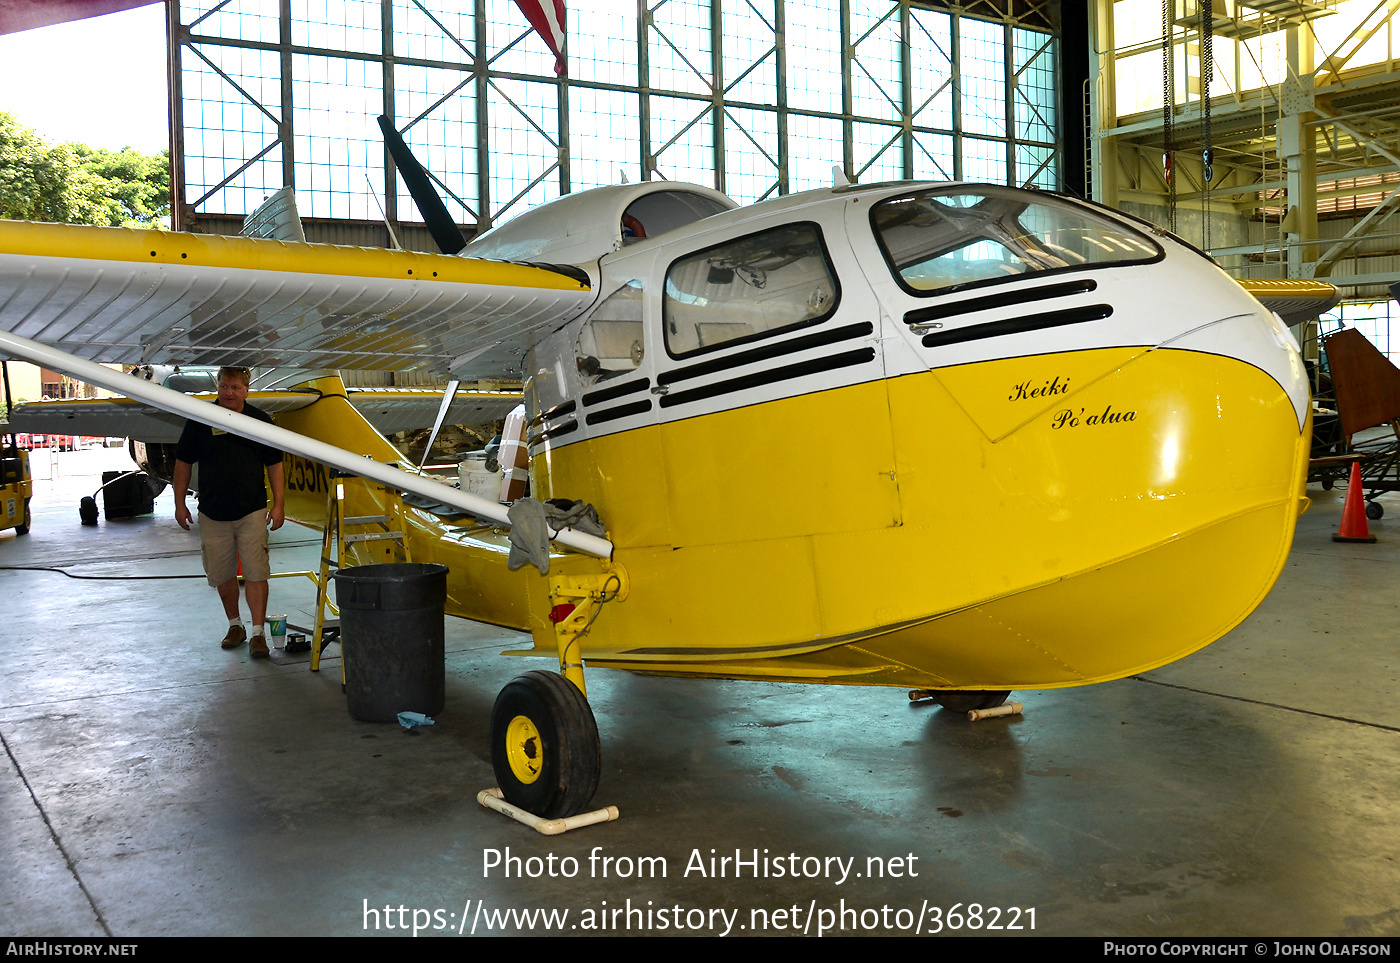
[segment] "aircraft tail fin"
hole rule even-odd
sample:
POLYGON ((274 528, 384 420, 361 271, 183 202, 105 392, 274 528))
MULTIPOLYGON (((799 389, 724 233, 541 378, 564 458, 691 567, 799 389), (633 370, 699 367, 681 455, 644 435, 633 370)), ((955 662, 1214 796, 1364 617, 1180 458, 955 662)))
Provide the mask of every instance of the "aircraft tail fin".
MULTIPOLYGON (((383 436, 349 401, 343 381, 336 373, 316 377, 296 387, 316 391, 320 396, 316 403, 295 410, 280 412, 273 417, 277 425, 321 442, 361 454, 375 462, 398 465, 412 471, 409 460, 383 436)), ((319 528, 325 525, 327 500, 332 482, 332 472, 327 466, 298 454, 286 453, 283 459, 286 512, 288 518, 299 523, 319 528)))
POLYGON ((1325 339, 1328 364, 1335 390, 1338 410, 1345 435, 1349 438, 1357 432, 1400 419, 1400 370, 1355 328, 1340 331, 1325 339))
POLYGON ((287 186, 275 192, 253 211, 246 216, 239 232, 240 236, 306 243, 303 225, 296 205, 293 187, 287 186))

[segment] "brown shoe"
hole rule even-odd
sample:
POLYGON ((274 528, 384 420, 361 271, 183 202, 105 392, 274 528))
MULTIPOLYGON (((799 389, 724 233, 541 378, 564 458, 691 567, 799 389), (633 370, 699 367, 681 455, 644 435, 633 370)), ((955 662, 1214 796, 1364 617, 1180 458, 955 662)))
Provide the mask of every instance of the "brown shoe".
POLYGON ((247 638, 245 630, 241 624, 236 626, 230 626, 226 635, 221 643, 221 647, 225 650, 235 648, 243 643, 247 638))
POLYGON ((251 658, 268 658, 270 654, 264 635, 260 634, 254 634, 249 641, 249 649, 251 658))

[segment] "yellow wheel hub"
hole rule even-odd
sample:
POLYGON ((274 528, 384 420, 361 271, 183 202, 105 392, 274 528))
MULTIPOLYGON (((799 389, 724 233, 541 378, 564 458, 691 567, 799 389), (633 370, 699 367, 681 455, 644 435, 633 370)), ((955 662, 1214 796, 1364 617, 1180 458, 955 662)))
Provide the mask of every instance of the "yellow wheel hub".
POLYGON ((539 778, 543 763, 542 742, 538 731, 532 720, 523 715, 516 715, 509 724, 506 733, 506 751, 512 773, 521 784, 531 784, 539 778))

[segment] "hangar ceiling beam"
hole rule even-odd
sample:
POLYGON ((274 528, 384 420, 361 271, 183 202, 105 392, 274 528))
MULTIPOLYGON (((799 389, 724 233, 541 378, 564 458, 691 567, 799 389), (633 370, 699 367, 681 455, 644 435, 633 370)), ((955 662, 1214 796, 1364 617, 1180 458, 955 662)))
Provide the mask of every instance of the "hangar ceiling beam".
POLYGON ((1320 87, 1329 77, 1340 81, 1342 71, 1356 54, 1379 32, 1389 24, 1396 11, 1400 9, 1400 0, 1379 0, 1369 14, 1357 23, 1350 33, 1325 57, 1316 80, 1320 87))
MULTIPOLYGON (((1173 130, 1178 178, 1178 209, 1192 226, 1178 231, 1199 244, 1208 233, 1229 271, 1243 277, 1310 276, 1316 271, 1344 284, 1369 284, 1386 256, 1400 264, 1400 244, 1391 239, 1398 200, 1389 196, 1400 184, 1400 29, 1400 0, 1329 0, 1323 5, 1274 2, 1265 10, 1237 3, 1228 25, 1221 20, 1222 3, 1216 2, 1215 37, 1236 48, 1217 57, 1213 86, 1178 66, 1173 92, 1173 130), (1203 97, 1211 95, 1215 177, 1201 184, 1199 154, 1205 144, 1203 97), (1384 202, 1385 207, 1366 220, 1367 212, 1384 202), (1203 222, 1209 205, 1212 228, 1203 222)), ((1092 90, 1094 188, 1097 199, 1164 222, 1166 194, 1161 174, 1164 145, 1161 98, 1152 96, 1151 79, 1162 72, 1160 0, 1096 0, 1092 7, 1097 74, 1092 90)), ((1193 67, 1200 19, 1185 8, 1176 19, 1175 60, 1193 67)), ((1373 293, 1353 287, 1352 297, 1373 293)))
MULTIPOLYGON (((1316 171, 1316 134, 1310 122, 1315 105, 1313 49, 1310 32, 1305 37, 1301 25, 1288 26, 1286 33, 1287 75, 1283 82, 1280 98, 1281 116, 1277 122, 1278 153, 1284 165, 1288 209, 1282 227, 1293 241, 1317 238, 1316 171)), ((1295 245, 1288 247, 1288 276, 1296 279, 1309 275, 1304 265, 1316 258, 1316 247, 1295 245)))
MULTIPOLYGON (((1381 201, 1358 222, 1336 243, 1311 265, 1310 273, 1314 276, 1330 274, 1330 266, 1345 252, 1388 220, 1395 211, 1394 202, 1400 198, 1400 191, 1392 188, 1381 201)), ((1335 126, 1345 131, 1358 143, 1363 143, 1395 165, 1400 166, 1400 155, 1381 142, 1363 133, 1346 120, 1321 105, 1315 105, 1315 111, 1335 126)))

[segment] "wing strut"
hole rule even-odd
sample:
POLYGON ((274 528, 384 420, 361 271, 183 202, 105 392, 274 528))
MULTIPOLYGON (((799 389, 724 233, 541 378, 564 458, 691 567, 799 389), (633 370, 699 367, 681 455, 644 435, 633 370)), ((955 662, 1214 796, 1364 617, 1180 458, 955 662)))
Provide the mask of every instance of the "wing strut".
POLYGON ((423 456, 419 467, 426 465, 431 449, 442 426, 460 383, 458 380, 450 380, 445 390, 443 398, 431 432, 423 452, 423 456))
MULTIPOLYGON (((505 506, 449 487, 425 477, 373 461, 367 457, 258 420, 147 381, 117 371, 14 334, 0 331, 0 355, 20 358, 147 403, 161 409, 387 485, 441 502, 503 527, 511 527, 505 506)), ((567 528, 553 534, 553 540, 562 546, 597 558, 611 558, 613 546, 609 540, 567 528)))

